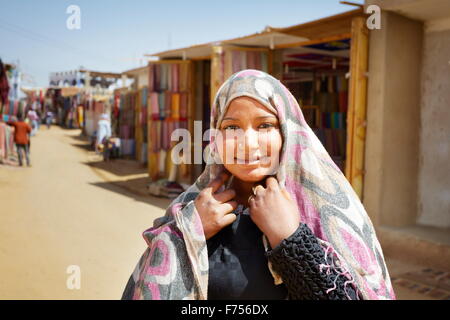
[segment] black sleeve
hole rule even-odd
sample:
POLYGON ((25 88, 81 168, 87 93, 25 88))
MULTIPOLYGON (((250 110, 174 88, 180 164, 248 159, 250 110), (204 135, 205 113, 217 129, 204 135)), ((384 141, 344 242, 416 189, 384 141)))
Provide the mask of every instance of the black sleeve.
POLYGON ((273 270, 280 275, 288 290, 288 298, 296 300, 347 300, 349 299, 354 300, 358 299, 355 288, 348 283, 349 279, 335 268, 328 268, 329 272, 326 270, 320 270, 320 265, 332 265, 334 257, 331 253, 325 261, 325 251, 315 236, 306 224, 301 224, 294 234, 288 238, 283 240, 275 249, 267 251, 266 255, 272 265, 273 270))

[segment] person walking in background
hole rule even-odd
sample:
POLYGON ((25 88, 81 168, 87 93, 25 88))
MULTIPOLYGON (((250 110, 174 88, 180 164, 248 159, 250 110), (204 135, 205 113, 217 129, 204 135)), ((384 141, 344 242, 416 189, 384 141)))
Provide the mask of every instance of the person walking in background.
POLYGON ((53 117, 53 113, 51 111, 47 111, 47 112, 45 120, 46 118, 46 124, 48 129, 50 129, 53 117))
POLYGON ((22 153, 24 151, 27 164, 27 166, 31 166, 29 152, 29 144, 30 140, 28 135, 30 134, 32 130, 29 124, 26 123, 23 119, 23 115, 19 114, 17 117, 17 121, 14 122, 10 120, 7 124, 15 128, 14 135, 14 141, 16 145, 18 156, 19 166, 23 166, 22 153))
POLYGON ((39 128, 38 121, 39 118, 35 110, 31 109, 28 113, 27 116, 31 124, 32 129, 31 134, 31 136, 34 136, 37 132, 39 128))
POLYGON ((103 151, 104 147, 105 140, 106 140, 111 137, 111 125, 110 123, 108 114, 104 113, 103 113, 100 118, 98 122, 98 126, 96 142, 96 151, 99 152, 103 151))

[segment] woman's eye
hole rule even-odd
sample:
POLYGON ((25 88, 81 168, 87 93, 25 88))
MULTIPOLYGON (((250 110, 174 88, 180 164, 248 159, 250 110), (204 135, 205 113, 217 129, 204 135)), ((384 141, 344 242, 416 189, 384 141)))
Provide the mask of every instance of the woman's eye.
POLYGON ((237 130, 238 128, 238 126, 234 125, 230 125, 226 126, 222 129, 225 130, 237 130))
POLYGON ((260 125, 259 128, 264 129, 274 128, 276 126, 270 123, 264 123, 260 125))

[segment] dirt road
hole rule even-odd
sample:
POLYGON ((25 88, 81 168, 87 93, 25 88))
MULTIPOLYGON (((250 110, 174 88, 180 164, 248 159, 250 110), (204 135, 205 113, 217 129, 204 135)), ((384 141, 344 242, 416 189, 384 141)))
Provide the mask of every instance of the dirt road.
POLYGON ((119 299, 129 276, 146 246, 140 234, 151 225, 153 220, 164 213, 164 202, 154 206, 149 199, 132 194, 104 180, 105 175, 99 174, 98 169, 91 165, 94 157, 92 153, 87 151, 84 142, 79 139, 80 130, 65 130, 54 126, 49 130, 42 128, 36 137, 31 138, 31 156, 32 168, 0 165, 0 299, 119 299), (67 268, 72 265, 78 266, 81 273, 80 289, 68 289, 67 282, 69 277, 77 273, 67 274, 67 268))

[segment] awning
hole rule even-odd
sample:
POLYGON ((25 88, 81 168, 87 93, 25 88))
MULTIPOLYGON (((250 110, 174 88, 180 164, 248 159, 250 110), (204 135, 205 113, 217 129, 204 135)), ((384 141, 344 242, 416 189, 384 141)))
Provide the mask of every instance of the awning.
POLYGON ((166 59, 180 58, 181 59, 210 59, 212 52, 212 47, 213 43, 207 43, 205 44, 196 45, 184 48, 165 51, 153 54, 147 54, 144 56, 155 57, 159 57, 161 60, 166 59))
POLYGON ((122 72, 122 75, 131 76, 135 76, 139 74, 140 73, 146 72, 148 70, 148 66, 145 66, 141 67, 135 68, 122 72))
POLYGON ((326 42, 343 40, 351 37, 351 22, 354 17, 365 15, 363 9, 357 9, 332 16, 284 28, 279 28, 267 27, 264 31, 246 36, 232 39, 207 43, 194 46, 145 55, 149 57, 157 57, 160 59, 210 59, 212 52, 213 45, 231 45, 249 47, 255 47, 277 49, 296 47, 301 47, 307 45, 312 45, 326 42))
POLYGON ((103 102, 107 101, 111 99, 112 95, 108 94, 109 95, 93 95, 92 98, 94 101, 103 102))
POLYGON ((277 45, 281 45, 300 42, 309 40, 308 38, 292 35, 274 31, 269 30, 268 31, 264 31, 260 33, 224 41, 222 41, 223 44, 227 44, 240 46, 257 47, 264 47, 274 49, 277 45))
POLYGON ((212 52, 212 46, 217 45, 231 45, 251 47, 273 48, 277 45, 289 43, 296 43, 309 40, 307 38, 271 31, 263 31, 263 32, 229 40, 214 42, 183 48, 152 54, 147 54, 146 56, 158 57, 161 59, 171 59, 175 58, 184 59, 210 59, 212 52))
POLYGON ((26 88, 22 87, 20 88, 23 93, 27 95, 35 94, 38 95, 42 90, 42 94, 45 96, 47 89, 48 88, 26 88))
POLYGON ((90 77, 95 77, 112 78, 121 78, 121 74, 120 73, 106 72, 102 72, 90 70, 84 69, 80 69, 79 72, 84 73, 89 73, 90 75, 90 77))
POLYGON ((77 94, 83 90, 82 88, 74 87, 65 87, 61 88, 61 94, 63 97, 67 97, 76 95, 77 94))

